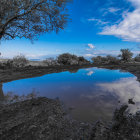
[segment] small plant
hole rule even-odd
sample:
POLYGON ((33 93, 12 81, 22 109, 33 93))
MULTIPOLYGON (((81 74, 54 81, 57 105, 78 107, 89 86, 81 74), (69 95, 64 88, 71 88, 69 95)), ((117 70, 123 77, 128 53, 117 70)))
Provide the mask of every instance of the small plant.
POLYGON ((24 55, 17 55, 19 56, 15 56, 13 59, 13 66, 16 67, 25 67, 27 65, 28 61, 24 55))
POLYGON ((18 102, 26 100, 33 99, 39 97, 39 93, 37 92, 33 89, 34 90, 30 93, 26 95, 17 95, 12 92, 7 92, 9 93, 5 94, 4 99, 4 103, 6 104, 10 104, 16 102, 18 102))

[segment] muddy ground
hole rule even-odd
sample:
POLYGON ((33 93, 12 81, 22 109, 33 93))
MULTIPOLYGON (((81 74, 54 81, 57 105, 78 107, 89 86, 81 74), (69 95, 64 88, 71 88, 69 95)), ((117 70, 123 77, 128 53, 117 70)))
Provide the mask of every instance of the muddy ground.
POLYGON ((26 100, 25 101, 14 103, 7 105, 0 105, 0 140, 140 140, 140 112, 138 112, 134 115, 127 113, 127 105, 122 106, 114 112, 114 116, 111 122, 106 123, 106 124, 100 121, 89 123, 80 122, 70 119, 64 110, 62 105, 59 100, 55 100, 44 98, 38 98, 34 99, 26 100))
MULTIPOLYGON (((63 107, 63 106, 59 100, 55 100, 44 98, 37 98, 14 103, 5 105, 0 104, 0 140, 140 140, 140 112, 136 112, 134 115, 130 114, 127 110, 128 105, 124 105, 115 111, 111 122, 106 123, 106 124, 100 121, 89 123, 80 122, 70 119, 63 107)), ((76 72, 78 69, 83 68, 97 67, 111 69, 118 69, 129 72, 135 75, 140 81, 140 65, 133 64, 129 65, 128 64, 118 65, 96 65, 90 64, 92 65, 79 66, 47 67, 33 67, 14 69, 0 70, 0 76, 1 82, 8 82, 14 80, 25 78, 40 76, 51 73, 56 73, 64 71, 76 72)))
POLYGON ((31 66, 23 68, 19 68, 5 69, 0 69, 0 82, 2 83, 9 82, 15 80, 28 78, 42 76, 47 74, 56 73, 67 71, 72 72, 70 73, 74 73, 76 72, 80 69, 85 68, 96 67, 100 68, 115 69, 113 70, 118 69, 124 71, 129 72, 136 76, 140 82, 140 64, 129 64, 126 63, 118 65, 100 64, 90 64, 79 66, 80 65, 68 66, 51 66, 47 67, 39 66, 41 67, 31 66))

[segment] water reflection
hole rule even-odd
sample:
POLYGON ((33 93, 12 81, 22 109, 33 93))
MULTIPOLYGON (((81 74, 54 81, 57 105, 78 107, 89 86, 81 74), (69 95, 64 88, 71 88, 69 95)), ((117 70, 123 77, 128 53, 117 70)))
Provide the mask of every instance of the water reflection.
POLYGON ((79 69, 70 69, 69 72, 72 73, 77 73, 79 69))
POLYGON ((44 96, 50 98, 58 98, 62 101, 67 108, 75 108, 70 112, 73 118, 82 121, 86 121, 90 122, 98 119, 109 120, 112 118, 112 114, 115 108, 120 104, 118 102, 120 99, 121 103, 129 102, 128 101, 129 98, 133 98, 136 102, 137 107, 139 106, 140 96, 140 92, 139 94, 140 89, 139 84, 136 79, 132 74, 124 72, 120 72, 119 70, 112 70, 93 68, 88 69, 81 69, 76 73, 72 73, 77 71, 75 70, 70 72, 66 72, 50 74, 40 77, 27 79, 19 80, 4 84, 3 90, 5 94, 11 91, 14 93, 19 95, 31 93, 33 88, 40 93, 40 96, 44 96))
POLYGON ((135 107, 134 105, 129 105, 130 110, 133 114, 138 108, 139 110, 140 102, 140 84, 137 80, 137 78, 123 78, 119 80, 112 83, 101 83, 97 85, 102 89, 102 93, 104 92, 108 92, 114 95, 116 95, 116 96, 122 104, 128 103, 129 98, 130 99, 134 99, 132 100, 136 103, 135 107))
POLYGON ((0 83, 0 101, 4 100, 4 98, 3 87, 2 83, 0 83))
POLYGON ((86 74, 89 76, 91 76, 94 72, 95 71, 90 71, 86 74))

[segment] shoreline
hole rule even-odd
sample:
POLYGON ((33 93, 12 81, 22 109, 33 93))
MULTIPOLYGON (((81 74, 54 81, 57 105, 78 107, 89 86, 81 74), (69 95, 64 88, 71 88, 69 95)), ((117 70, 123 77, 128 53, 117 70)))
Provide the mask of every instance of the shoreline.
POLYGON ((60 101, 56 99, 50 99, 43 97, 38 98, 34 98, 29 100, 13 103, 8 105, 4 105, 0 106, 0 139, 3 140, 125 140, 123 139, 132 140, 140 140, 140 111, 133 115, 128 113, 128 105, 123 105, 118 109, 116 109, 113 115, 112 121, 104 123, 100 120, 90 123, 77 121, 73 119, 68 117, 60 101))
MULTIPOLYGON (((50 99, 43 97, 34 98, 27 100, 5 105, 0 105, 0 139, 5 140, 3 139, 10 140, 32 140, 30 139, 37 140, 79 140, 83 139, 90 140, 108 140, 125 139, 129 140, 136 139, 140 139, 140 111, 133 115, 127 111, 128 107, 127 105, 123 105, 118 109, 116 109, 113 115, 112 121, 104 123, 101 121, 91 123, 81 122, 68 117, 61 103, 58 99, 50 99)), ((41 76, 46 74, 57 73, 65 71, 75 72, 80 69, 85 68, 89 68, 93 67, 109 69, 115 70, 117 69, 132 73, 134 75, 140 80, 140 65, 133 64, 113 65, 99 65, 91 64, 89 65, 76 66, 46 67, 32 67, 28 68, 3 70, 4 75, 1 81, 5 82, 9 82, 15 80, 34 77, 41 76)))
POLYGON ((68 71, 72 73, 74 73, 78 71, 80 69, 96 67, 99 68, 103 68, 113 70, 120 70, 124 71, 129 72, 135 76, 137 77, 138 81, 140 81, 140 64, 131 64, 128 63, 124 64, 117 65, 107 64, 95 64, 79 65, 75 65, 67 66, 69 65, 59 66, 40 66, 35 66, 27 67, 12 69, 8 69, 6 70, 0 69, 0 83, 4 83, 22 79, 38 77, 48 74, 58 73, 68 71))

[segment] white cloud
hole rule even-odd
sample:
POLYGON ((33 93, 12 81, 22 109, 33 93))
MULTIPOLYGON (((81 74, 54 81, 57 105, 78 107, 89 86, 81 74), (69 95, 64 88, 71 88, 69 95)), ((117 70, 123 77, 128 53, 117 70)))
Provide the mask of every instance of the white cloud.
POLYGON ((93 57, 95 55, 91 54, 86 54, 83 56, 88 57, 93 57))
POLYGON ((98 23, 96 24, 100 24, 103 25, 109 23, 104 21, 103 21, 100 19, 93 18, 89 18, 88 21, 93 21, 98 23))
POLYGON ((11 59, 15 56, 23 54, 21 55, 23 55, 28 59, 38 59, 42 60, 50 57, 54 57, 54 58, 58 55, 56 54, 49 54, 47 55, 44 53, 45 54, 41 53, 38 54, 34 53, 35 54, 29 53, 22 53, 14 52, 16 53, 12 52, 14 53, 3 53, 1 57, 0 55, 0 58, 7 59, 11 58, 9 59, 11 59))
POLYGON ((124 12, 122 18, 123 16, 123 20, 120 23, 109 26, 105 26, 103 29, 103 31, 98 34, 105 35, 113 35, 117 37, 121 38, 125 41, 127 41, 140 42, 140 0, 128 0, 135 6, 135 10, 132 12, 124 12))
POLYGON ((112 7, 108 8, 108 11, 112 13, 115 13, 119 11, 120 9, 112 7))
POLYGON ((92 44, 88 44, 88 46, 90 49, 94 49, 96 47, 92 44))
POLYGON ((109 55, 118 56, 119 53, 120 55, 120 51, 116 50, 88 50, 88 52, 83 56, 87 57, 100 56, 104 56, 109 55))
MULTIPOLYGON (((87 50, 87 53, 83 56, 88 57, 101 56, 108 56, 106 55, 118 56, 120 54, 120 50, 89 50, 91 49, 87 50)), ((140 51, 132 51, 132 52, 134 55, 135 56, 139 54, 140 54, 140 51)))
POLYGON ((135 111, 136 107, 139 107, 140 101, 140 84, 137 80, 136 82, 136 78, 123 78, 119 80, 112 83, 101 83, 97 85, 104 91, 102 92, 108 92, 112 94, 114 94, 118 97, 121 102, 121 103, 125 104, 123 103, 128 103, 128 99, 129 99, 133 98, 136 103, 136 106, 130 106, 130 108, 132 112, 135 111))
POLYGON ((136 6, 140 6, 140 0, 127 0, 130 1, 134 6, 138 7, 136 6))
POLYGON ((94 72, 95 71, 90 71, 86 74, 89 76, 93 76, 92 75, 94 72))

